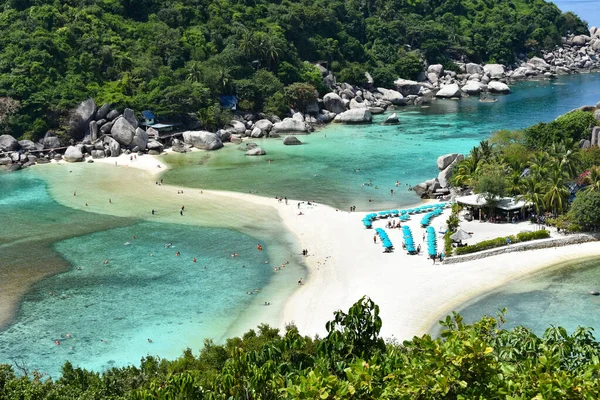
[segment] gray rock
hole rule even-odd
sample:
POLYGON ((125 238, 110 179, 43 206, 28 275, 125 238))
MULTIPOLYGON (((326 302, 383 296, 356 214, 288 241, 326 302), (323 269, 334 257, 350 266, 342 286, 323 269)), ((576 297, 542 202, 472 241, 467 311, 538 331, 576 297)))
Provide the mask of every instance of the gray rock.
POLYGON ((428 188, 428 187, 427 183, 423 182, 413 186, 413 191, 419 196, 421 196, 427 192, 428 188))
POLYGON ((368 123, 372 122, 372 117, 371 112, 367 109, 359 108, 361 109, 355 109, 349 110, 337 115, 334 119, 334 122, 351 124, 352 123, 368 123))
POLYGON ((78 162, 83 161, 84 157, 80 149, 74 146, 69 146, 65 152, 63 158, 65 160, 69 162, 78 162))
POLYGON ((229 124, 232 128, 233 127, 238 134, 244 134, 246 130, 246 127, 244 123, 236 120, 232 120, 229 124))
POLYGON ((5 135, 0 135, 0 150, 5 151, 13 151, 19 149, 19 144, 17 140, 12 136, 7 134, 3 134, 5 135))
POLYGON ((367 104, 363 102, 358 102, 355 98, 350 100, 349 107, 350 109, 363 108, 367 108, 367 104))
POLYGON ((263 133, 268 134, 271 130, 273 127, 273 123, 267 119, 262 119, 257 121, 254 125, 255 128, 259 128, 263 133))
POLYGON ((574 36, 571 40, 572 44, 575 45, 579 46, 583 46, 591 39, 589 36, 583 35, 577 35, 579 36, 574 36))
POLYGON ((427 73, 432 73, 439 77, 442 73, 444 71, 443 66, 442 64, 433 64, 435 65, 430 65, 427 70, 427 73))
POLYGON ((105 119, 107 116, 110 110, 110 105, 107 103, 105 103, 97 110, 95 118, 98 120, 105 119))
POLYGON ((138 128, 139 124, 138 120, 135 114, 134 110, 133 110, 129 108, 125 108, 123 112, 123 116, 131 125, 134 129, 138 128))
POLYGON ((308 133, 308 127, 306 123, 292 118, 286 118, 282 121, 274 124, 271 132, 274 133, 308 133))
POLYGON ((10 155, 12 162, 20 162, 21 160, 21 155, 20 153, 15 151, 15 152, 10 153, 10 155))
POLYGON ((545 69, 550 67, 550 66, 544 59, 537 57, 533 57, 527 62, 530 64, 534 65, 535 67, 545 69))
POLYGON ((293 136, 286 136, 283 140, 283 144, 286 145, 299 145, 303 143, 297 138, 298 137, 293 136))
POLYGON ((384 123, 387 124, 397 124, 399 123, 399 119, 396 113, 394 113, 387 117, 384 123))
POLYGON ((438 168, 440 171, 445 169, 457 158, 458 154, 459 153, 450 153, 452 154, 448 154, 440 156, 439 156, 437 160, 437 164, 438 168))
POLYGON ((223 144, 219 137, 214 133, 206 131, 184 131, 183 136, 184 142, 193 146, 199 149, 208 150, 216 150, 223 147, 223 144))
POLYGON ((395 105, 405 105, 406 101, 401 93, 397 91, 383 88, 378 88, 377 90, 381 93, 383 94, 383 100, 388 101, 395 105))
POLYGON ((60 161, 62 160, 62 156, 59 154, 55 154, 53 158, 55 159, 53 160, 60 161))
POLYGON ((69 132, 72 137, 76 139, 82 139, 88 131, 90 122, 95 116, 97 109, 94 99, 90 98, 81 103, 76 109, 71 112, 69 123, 69 132))
POLYGON ((151 127, 147 127, 146 132, 147 133, 149 138, 156 139, 160 138, 159 137, 159 132, 155 129, 151 127))
POLYGON ((462 91, 470 95, 474 95, 478 94, 482 91, 482 87, 485 87, 485 85, 478 82, 472 81, 468 81, 466 85, 462 87, 462 91))
POLYGON ((371 113, 371 114, 375 115, 384 113, 385 111, 385 109, 381 107, 370 107, 368 108, 371 113))
POLYGON ((600 109, 593 112, 595 113, 593 114, 594 118, 598 121, 600 121, 600 109))
POLYGON ((331 92, 326 94, 323 98, 323 103, 326 110, 333 113, 338 114, 344 112, 346 109, 345 105, 341 97, 335 93, 331 92))
POLYGON ((503 78, 505 73, 505 69, 503 65, 497 64, 488 64, 483 67, 485 73, 492 79, 499 79, 503 78))
POLYGON ((55 135, 57 134, 51 131, 48 131, 42 140, 43 147, 47 149, 51 149, 61 147, 60 139, 55 135))
POLYGON ((264 134, 262 130, 258 128, 254 128, 252 131, 250 136, 253 138, 260 138, 264 136, 264 134))
POLYGON ((403 96, 414 95, 419 95, 420 91, 423 86, 421 83, 415 81, 402 79, 399 79, 393 82, 396 88, 403 96))
POLYGON ((18 141, 18 143, 19 146, 22 150, 29 151, 37 150, 36 144, 33 141, 29 140, 22 140, 18 141))
POLYGON ((12 163, 12 162, 11 158, 7 157, 4 157, 0 158, 0 165, 8 165, 12 163))
POLYGON ((259 147, 258 147, 251 149, 246 152, 245 155, 250 156, 259 156, 266 155, 266 154, 265 150, 259 147))
POLYGON ((436 93, 436 97, 444 98, 461 97, 461 92, 460 87, 455 82, 454 84, 450 84, 443 87, 436 93))
POLYGON ((104 136, 103 140, 105 145, 105 154, 108 156, 113 157, 117 157, 120 155, 121 151, 121 147, 119 143, 113 138, 109 136, 104 136))
POLYGON ((16 163, 12 163, 14 164, 9 165, 7 169, 10 172, 14 172, 20 170, 22 168, 20 164, 16 163))
POLYGON ((147 148, 147 144, 149 139, 147 133, 142 129, 138 127, 135 131, 133 138, 129 146, 133 148, 138 146, 139 150, 136 151, 142 151, 146 149, 147 148))
POLYGON ((90 141, 93 142, 97 140, 99 130, 98 125, 96 121, 90 121, 88 130, 90 141))
POLYGON ((591 144, 590 140, 584 139, 582 139, 579 144, 579 147, 584 149, 588 149, 591 145, 591 144))
POLYGON ((501 82, 497 81, 492 81, 488 83, 488 90, 493 93, 502 93, 507 94, 505 93, 510 93, 510 88, 505 84, 501 82))
POLYGON ((163 144, 158 141, 150 138, 147 144, 147 148, 150 150, 154 150, 159 151, 159 153, 163 151, 164 147, 163 144))
POLYGON ((112 137, 122 146, 128 146, 132 141, 135 134, 135 128, 131 125, 129 121, 123 117, 121 117, 116 120, 112 126, 111 131, 112 137))
POLYGON ((121 115, 120 114, 117 110, 110 110, 106 116, 106 120, 107 119, 110 121, 114 120, 121 115))
POLYGON ((227 129, 221 129, 217 131, 217 134, 222 142, 226 142, 230 141, 232 134, 234 134, 236 133, 235 129, 231 128, 227 129))
POLYGON ((481 75, 485 72, 484 71, 481 65, 473 63, 469 63, 465 64, 465 72, 468 74, 476 74, 481 75))
POLYGON ((101 135, 105 135, 110 133, 113 125, 114 123, 114 121, 108 121, 100 127, 99 132, 101 135))
POLYGON ((27 155, 27 159, 28 161, 33 163, 37 162, 38 159, 39 158, 33 155, 27 155))
POLYGON ((93 159, 98 159, 105 158, 105 152, 102 150, 92 150, 91 154, 93 159))

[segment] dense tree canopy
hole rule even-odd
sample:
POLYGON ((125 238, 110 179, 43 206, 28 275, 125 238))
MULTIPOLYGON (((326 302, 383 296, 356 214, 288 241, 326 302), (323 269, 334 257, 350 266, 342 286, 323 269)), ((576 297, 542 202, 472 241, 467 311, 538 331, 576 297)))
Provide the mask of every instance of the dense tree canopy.
POLYGON ((316 68, 304 62, 322 62, 341 76, 356 80, 358 71, 370 70, 379 85, 389 85, 397 77, 412 78, 421 69, 421 55, 429 62, 445 62, 451 59, 511 63, 517 54, 535 52, 555 45, 566 32, 585 32, 585 26, 574 14, 562 14, 556 6, 542 0, 182 0, 177 1, 157 0, 6 0, 0 2, 0 96, 19 102, 19 109, 0 121, 0 128, 17 136, 27 134, 37 137, 48 129, 60 127, 68 109, 91 95, 99 102, 110 102, 119 107, 128 106, 140 110, 149 108, 168 117, 212 108, 219 95, 239 92, 243 106, 251 110, 266 107, 265 99, 271 100, 270 110, 283 109, 285 99, 281 86, 299 82, 312 84, 319 89, 320 74, 316 68))
POLYGON ((377 306, 364 297, 346 313, 339 311, 327 325, 328 335, 322 339, 313 339, 300 335, 296 327, 289 327, 282 336, 277 330, 263 325, 239 338, 229 339, 223 346, 207 341, 199 356, 194 356, 189 349, 178 359, 170 361, 149 357, 143 358, 139 367, 112 368, 102 374, 90 372, 65 363, 61 378, 55 381, 41 379, 41 375, 17 376, 11 366, 0 364, 0 399, 95 399, 99 398, 122 399, 365 399, 595 399, 600 391, 600 346, 589 329, 579 328, 569 335, 564 328, 550 326, 540 338, 523 326, 508 330, 502 328, 503 312, 496 318, 486 317, 470 326, 457 314, 442 322, 441 337, 436 339, 427 334, 402 343, 392 342, 385 344, 379 334, 382 323, 377 306))

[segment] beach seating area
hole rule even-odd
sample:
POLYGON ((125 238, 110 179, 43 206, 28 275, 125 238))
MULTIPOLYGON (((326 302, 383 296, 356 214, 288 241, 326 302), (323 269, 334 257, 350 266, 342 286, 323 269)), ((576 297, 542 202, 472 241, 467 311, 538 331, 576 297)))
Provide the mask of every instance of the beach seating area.
POLYGON ((417 254, 417 252, 415 246, 414 238, 413 237, 412 232, 409 226, 404 225, 402 228, 403 235, 404 245, 409 254, 417 254))
POLYGON ((430 257, 434 257, 438 255, 437 248, 437 242, 435 229, 431 226, 426 227, 426 238, 427 242, 428 254, 430 257))
POLYGON ((433 210, 429 212, 422 218, 420 223, 422 227, 427 227, 431 224, 431 219, 440 215, 443 211, 444 205, 440 205, 442 206, 433 207, 433 210))
POLYGON ((450 207, 452 203, 446 202, 441 203, 427 204, 418 207, 399 210, 388 210, 377 212, 367 214, 362 220, 364 227, 368 229, 372 229, 372 221, 379 219, 384 219, 392 217, 398 217, 401 223, 409 220, 411 215, 418 214, 425 212, 427 213, 421 221, 421 225, 425 227, 429 225, 432 218, 438 216, 442 213, 444 208, 450 207))
POLYGON ((381 228, 376 228, 375 230, 381 241, 382 245, 384 248, 386 252, 391 252, 393 249, 393 245, 386 232, 381 228))

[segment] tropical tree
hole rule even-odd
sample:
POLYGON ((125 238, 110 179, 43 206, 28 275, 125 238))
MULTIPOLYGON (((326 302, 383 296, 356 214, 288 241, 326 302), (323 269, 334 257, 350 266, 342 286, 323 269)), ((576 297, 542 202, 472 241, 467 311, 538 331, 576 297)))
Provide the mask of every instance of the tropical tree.
POLYGON ((531 176, 523 180, 522 192, 517 198, 520 200, 533 207, 537 215, 545 208, 544 201, 544 188, 541 182, 531 176))
POLYGON ((596 230, 600 228, 600 214, 598 211, 600 208, 600 191, 579 191, 568 213, 568 219, 575 222, 582 228, 586 230, 596 230))
POLYGON ((586 191, 600 191, 600 168, 596 167, 589 170, 589 171, 584 178, 583 181, 587 186, 583 189, 586 191))
POLYGON ((550 173, 548 179, 544 197, 545 204, 548 210, 552 211, 555 215, 559 212, 561 212, 566 209, 568 199, 570 195, 570 192, 565 185, 566 172, 559 167, 561 166, 556 166, 550 173))

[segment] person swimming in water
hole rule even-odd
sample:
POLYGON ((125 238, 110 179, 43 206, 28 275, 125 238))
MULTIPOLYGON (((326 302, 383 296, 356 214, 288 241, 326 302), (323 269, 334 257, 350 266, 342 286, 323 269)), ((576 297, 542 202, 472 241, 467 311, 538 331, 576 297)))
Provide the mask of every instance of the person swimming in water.
POLYGON ((180 252, 178 251, 176 254, 176 256, 180 256, 180 252))

